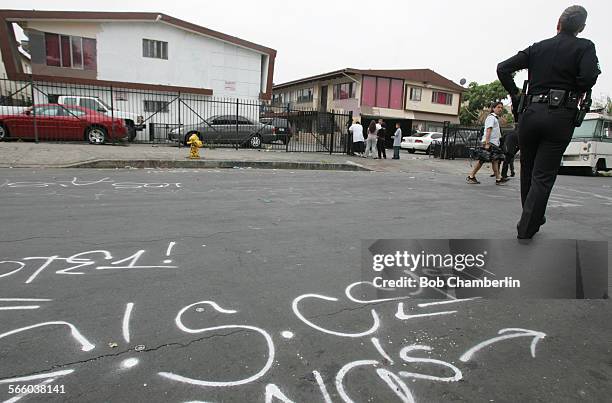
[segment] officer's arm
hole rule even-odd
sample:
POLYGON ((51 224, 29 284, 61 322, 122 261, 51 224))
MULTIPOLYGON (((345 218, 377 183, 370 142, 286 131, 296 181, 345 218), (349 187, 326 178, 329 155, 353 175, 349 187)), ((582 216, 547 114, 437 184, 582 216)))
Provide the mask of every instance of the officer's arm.
POLYGON ((529 67, 529 55, 530 47, 524 50, 519 52, 514 56, 498 64, 497 69, 497 74, 500 81, 503 86, 508 92, 513 99, 519 94, 519 89, 516 85, 512 76, 512 73, 529 67))
POLYGON ((580 61, 577 79, 577 86, 579 90, 585 92, 590 89, 595 85, 598 76, 601 72, 599 68, 598 59, 596 55, 594 43, 589 43, 589 45, 585 51, 580 61))

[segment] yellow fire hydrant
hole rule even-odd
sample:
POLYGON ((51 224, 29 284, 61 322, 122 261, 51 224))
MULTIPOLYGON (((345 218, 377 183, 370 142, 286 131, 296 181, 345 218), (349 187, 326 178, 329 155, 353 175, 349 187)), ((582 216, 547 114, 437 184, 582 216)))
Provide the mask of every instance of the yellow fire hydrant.
POLYGON ((191 159, 200 159, 199 150, 202 146, 202 141, 201 141, 196 133, 193 133, 189 138, 187 142, 190 146, 190 154, 188 158, 191 159))

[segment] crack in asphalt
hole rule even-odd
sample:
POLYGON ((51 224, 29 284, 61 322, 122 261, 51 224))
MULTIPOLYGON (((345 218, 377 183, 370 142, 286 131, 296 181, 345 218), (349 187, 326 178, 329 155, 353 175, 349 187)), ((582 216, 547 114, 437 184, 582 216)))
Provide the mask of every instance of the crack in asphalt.
POLYGON ((389 303, 394 303, 399 302, 396 300, 394 301, 386 301, 367 303, 354 308, 344 308, 334 312, 329 313, 310 316, 304 316, 309 319, 314 319, 327 316, 327 317, 331 317, 341 313, 344 312, 360 310, 366 308, 373 306, 383 305, 389 303))
POLYGON ((18 378, 36 375, 79 364, 85 364, 107 358, 116 357, 130 353, 145 353, 158 350, 172 346, 177 346, 180 348, 186 348, 195 343, 201 342, 201 341, 218 337, 225 337, 240 333, 249 331, 249 329, 241 329, 223 334, 214 334, 196 339, 190 341, 186 343, 175 342, 162 344, 156 347, 150 348, 145 348, 144 350, 138 351, 134 350, 133 348, 112 354, 105 354, 95 357, 83 360, 75 361, 67 363, 54 365, 48 368, 24 374, 16 374, 3 377, 2 379, 7 379, 18 378))

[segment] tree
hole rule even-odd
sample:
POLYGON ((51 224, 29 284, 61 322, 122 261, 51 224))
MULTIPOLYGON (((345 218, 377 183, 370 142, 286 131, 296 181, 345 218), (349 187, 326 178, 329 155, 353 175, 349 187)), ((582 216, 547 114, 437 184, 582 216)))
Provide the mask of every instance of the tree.
MULTIPOLYGON (((463 94, 463 104, 460 109, 459 119, 462 125, 472 125, 479 124, 484 111, 488 111, 489 105, 493 102, 507 100, 508 94, 498 79, 488 84, 484 84, 480 85, 476 82, 469 83, 467 91, 463 94)), ((514 122, 512 114, 504 108, 502 119, 510 124, 514 122)))

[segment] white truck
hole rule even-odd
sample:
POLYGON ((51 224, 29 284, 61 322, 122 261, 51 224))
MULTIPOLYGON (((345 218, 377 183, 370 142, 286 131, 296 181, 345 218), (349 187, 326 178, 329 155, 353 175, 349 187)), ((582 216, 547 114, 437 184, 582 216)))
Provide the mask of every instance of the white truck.
POLYGON ((116 118, 124 119, 126 126, 128 129, 128 139, 130 142, 134 140, 136 136, 136 131, 141 131, 145 129, 144 119, 142 115, 138 115, 134 113, 126 112, 111 107, 99 98, 94 96, 83 96, 68 95, 64 96, 59 96, 57 103, 65 105, 74 105, 90 109, 100 113, 105 113, 108 117, 112 116, 116 118))
POLYGON ((575 128, 572 139, 565 151, 562 158, 561 165, 562 168, 579 168, 585 170, 592 175, 597 175, 599 171, 606 171, 612 169, 612 115, 608 115, 603 113, 587 113, 585 119, 580 127, 575 128))

